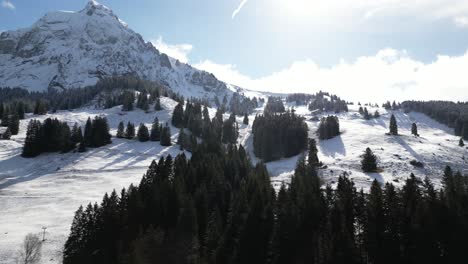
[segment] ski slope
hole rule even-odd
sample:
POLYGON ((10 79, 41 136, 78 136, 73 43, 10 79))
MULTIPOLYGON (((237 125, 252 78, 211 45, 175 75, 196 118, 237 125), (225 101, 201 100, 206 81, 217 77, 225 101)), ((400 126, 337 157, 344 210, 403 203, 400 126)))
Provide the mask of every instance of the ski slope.
MULTIPOLYGON (((81 204, 100 202, 105 192, 118 191, 132 183, 137 184, 153 159, 170 154, 174 156, 180 153, 179 146, 163 147, 157 142, 140 143, 136 140, 112 139, 112 144, 83 153, 49 153, 30 159, 20 157, 27 124, 31 118, 42 120, 48 117, 57 118, 72 125, 76 122, 84 126, 88 116, 103 115, 107 117, 113 135, 120 121, 132 121, 137 127, 141 121, 149 127, 156 115, 161 122, 170 122, 173 109, 178 102, 162 97, 161 101, 164 111, 145 113, 138 109, 131 112, 121 112, 120 106, 105 110, 90 107, 69 111, 63 111, 43 116, 29 116, 21 122, 19 135, 15 136, 9 141, 0 141, 0 207, 2 211, 0 215, 0 264, 15 263, 16 253, 25 235, 29 233, 42 233, 42 227, 46 227, 46 240, 43 245, 43 254, 42 263, 60 263, 62 246, 67 237, 74 212, 81 204)), ((329 140, 318 141, 319 159, 325 164, 319 173, 325 183, 335 184, 337 177, 346 172, 354 181, 357 187, 366 189, 374 179, 384 182, 392 182, 397 186, 403 184, 404 180, 412 172, 419 177, 429 176, 436 184, 440 184, 441 173, 447 164, 468 174, 468 150, 458 146, 458 138, 452 134, 452 129, 440 124, 420 113, 406 113, 394 111, 401 136, 387 136, 390 113, 382 109, 378 109, 382 116, 378 119, 364 120, 357 111, 358 106, 350 106, 350 112, 338 114, 342 135, 329 140), (369 146, 380 159, 381 173, 363 173, 360 169, 360 156, 369 146), (420 137, 415 137, 410 134, 411 124, 417 122, 420 137), (413 159, 423 162, 425 168, 416 168, 408 163, 413 159)), ((289 183, 299 156, 267 163, 273 185, 278 189, 282 183, 289 183)), ((238 143, 244 145, 254 163, 260 161, 253 155, 251 127, 256 114, 263 112, 261 107, 249 116, 249 125, 242 124, 243 117, 237 117, 239 128, 239 136, 238 143)), ((319 122, 311 121, 311 116, 305 105, 296 107, 291 104, 286 106, 295 109, 296 113, 305 116, 309 129, 309 136, 314 137, 319 122)), ((171 126, 172 140, 175 144, 179 130, 171 126)), ((209 113, 213 118, 216 109, 209 109, 209 113)), ((377 109, 368 107, 370 114, 377 109)))

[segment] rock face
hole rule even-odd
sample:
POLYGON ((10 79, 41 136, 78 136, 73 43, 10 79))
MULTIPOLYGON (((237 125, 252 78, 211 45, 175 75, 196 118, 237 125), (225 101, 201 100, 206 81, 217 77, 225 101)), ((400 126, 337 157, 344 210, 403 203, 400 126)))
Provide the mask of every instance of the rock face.
POLYGON ((216 79, 214 75, 193 68, 161 53, 150 43, 145 41, 141 36, 133 31, 108 8, 91 0, 82 11, 76 12, 51 12, 47 14, 29 28, 4 32, 0 36, 0 87, 19 87, 34 91, 40 91, 50 88, 67 89, 81 87, 94 84, 102 77, 116 75, 135 75, 143 79, 159 82, 169 86, 175 91, 188 97, 206 97, 211 99, 215 96, 221 97, 232 93, 230 86, 216 79))

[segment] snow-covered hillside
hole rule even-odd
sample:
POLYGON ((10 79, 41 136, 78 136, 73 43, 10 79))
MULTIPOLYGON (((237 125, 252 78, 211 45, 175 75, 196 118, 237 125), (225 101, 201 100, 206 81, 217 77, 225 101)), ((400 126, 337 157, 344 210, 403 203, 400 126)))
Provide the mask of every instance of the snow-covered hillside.
POLYGON ((206 97, 211 99, 215 96, 219 96, 220 101, 224 95, 232 93, 232 88, 219 80, 212 74, 192 68, 190 65, 182 63, 160 52, 149 42, 145 42, 141 36, 133 31, 108 8, 91 0, 84 9, 78 12, 57 11, 48 13, 29 28, 22 29, 15 31, 7 31, 0 34, 0 87, 19 87, 34 91, 45 90, 50 87, 62 89, 81 87, 94 84, 102 77, 114 75, 135 75, 146 80, 157 81, 188 97, 206 97))
MULTIPOLYGON (((72 125, 76 122, 83 126, 88 116, 103 115, 108 118, 112 134, 115 134, 118 123, 130 121, 137 125, 142 122, 149 126, 156 115, 161 122, 169 122, 176 102, 168 98, 162 97, 163 111, 146 113, 139 110, 128 112, 121 112, 120 106, 105 110, 90 108, 83 108, 72 111, 63 111, 43 116, 30 116, 21 122, 19 135, 13 137, 11 141, 0 141, 0 228, 0 263, 13 263, 16 250, 27 232, 40 233, 43 227, 47 227, 46 240, 43 249, 44 257, 42 263, 58 263, 61 255, 60 250, 68 234, 74 211, 82 204, 100 201, 104 193, 126 187, 131 183, 138 183, 152 160, 168 154, 175 156, 180 153, 179 146, 163 147, 157 142, 148 142, 142 143, 135 140, 117 139, 113 137, 113 144, 83 153, 49 153, 30 159, 20 157, 27 124, 33 118, 42 120, 48 117, 55 117, 72 125)), ((380 108, 381 118, 366 121, 358 114, 356 106, 350 106, 350 112, 339 114, 340 123, 342 134, 332 139, 318 142, 319 158, 327 168, 321 169, 320 174, 325 182, 333 183, 339 175, 345 172, 354 180, 358 188, 367 188, 373 179, 391 182, 398 186, 412 172, 419 177, 430 176, 437 185, 445 165, 451 165, 454 169, 468 172, 468 150, 458 146, 458 138, 453 135, 451 129, 434 121, 423 114, 413 113, 394 112, 398 122, 400 137, 387 136, 390 113, 380 108), (360 156, 366 147, 370 147, 380 158, 381 173, 362 173, 360 167, 360 156), (413 122, 417 123, 421 137, 415 137, 410 134, 410 129, 413 122), (424 168, 416 168, 409 164, 412 159, 424 162, 424 168)), ((284 182, 289 182, 299 155, 294 157, 267 163, 273 184, 278 187, 284 182)), ((242 124, 242 118, 238 116, 239 130, 239 144, 243 144, 250 154, 253 164, 259 160, 253 156, 251 127, 256 113, 261 113, 263 109, 259 108, 249 118, 249 125, 242 124)), ((311 115, 305 106, 295 107, 296 113, 306 117, 309 128, 309 136, 314 137, 319 122, 310 121, 311 115)), ((178 129, 171 127, 173 143, 178 135, 178 129)), ((214 116, 216 109, 210 109, 210 116, 214 116)), ((370 107, 370 112, 377 110, 370 107)))

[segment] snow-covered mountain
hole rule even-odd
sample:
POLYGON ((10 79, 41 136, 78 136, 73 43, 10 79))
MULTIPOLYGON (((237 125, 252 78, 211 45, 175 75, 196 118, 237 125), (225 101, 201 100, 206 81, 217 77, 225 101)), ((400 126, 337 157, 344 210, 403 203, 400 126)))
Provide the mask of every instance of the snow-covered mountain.
POLYGON ((0 87, 19 87, 34 91, 39 91, 51 88, 67 89, 92 85, 105 76, 131 74, 147 80, 156 81, 169 86, 175 91, 189 97, 191 96, 211 98, 231 93, 232 87, 220 81, 212 74, 201 71, 159 52, 150 42, 146 42, 140 35, 132 30, 107 7, 94 1, 89 1, 83 10, 76 12, 60 11, 48 13, 29 28, 3 32, 0 36, 0 87))

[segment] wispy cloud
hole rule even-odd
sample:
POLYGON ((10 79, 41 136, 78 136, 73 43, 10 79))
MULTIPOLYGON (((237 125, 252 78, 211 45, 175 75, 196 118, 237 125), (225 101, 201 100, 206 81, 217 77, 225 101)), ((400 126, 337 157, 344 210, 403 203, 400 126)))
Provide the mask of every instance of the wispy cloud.
POLYGON ((188 63, 188 54, 192 51, 193 47, 191 44, 169 44, 164 42, 162 37, 161 36, 156 40, 152 40, 151 43, 161 52, 166 54, 171 57, 175 58, 184 63, 188 63))
POLYGON ((13 10, 16 8, 14 4, 11 1, 7 0, 2 0, 2 3, 1 4, 3 8, 5 8, 13 10))
POLYGON ((234 19, 237 14, 239 13, 242 8, 247 2, 249 0, 242 0, 238 7, 233 11, 232 15, 232 19, 234 19))
POLYGON ((374 100, 376 102, 382 102, 388 100, 406 100, 410 99, 431 100, 435 99, 452 100, 468 100, 468 76, 464 70, 468 67, 468 52, 460 56, 451 56, 439 55, 436 60, 430 63, 426 63, 413 59, 407 52, 393 49, 383 49, 374 55, 360 57, 351 62, 343 61, 332 67, 322 67, 311 60, 295 61, 289 67, 265 76, 253 78, 240 72, 235 65, 218 64, 211 61, 202 61, 194 66, 198 68, 210 72, 220 79, 229 83, 245 88, 262 91, 289 93, 294 92, 305 92, 312 93, 323 90, 339 95, 347 100, 362 101, 374 100))

